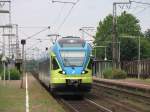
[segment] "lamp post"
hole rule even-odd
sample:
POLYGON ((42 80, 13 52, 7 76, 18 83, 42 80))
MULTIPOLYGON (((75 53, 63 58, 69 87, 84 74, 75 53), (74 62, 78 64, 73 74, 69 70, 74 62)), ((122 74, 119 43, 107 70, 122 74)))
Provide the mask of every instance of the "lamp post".
MULTIPOLYGON (((107 59, 106 53, 107 51, 106 52, 107 48, 106 50, 107 46, 94 46, 95 50, 95 58, 96 56, 96 48, 105 48, 105 56, 104 61, 108 60, 107 59)), ((101 79, 103 77, 100 66, 101 66, 99 62, 98 68, 99 66, 98 71, 100 74, 101 79)), ((106 63, 105 65, 105 70, 106 68, 106 63)), ((96 71, 95 73, 97 74, 96 71)), ((94 69, 94 71, 95 71, 95 70, 94 69)))
MULTIPOLYGON (((120 69, 120 53, 121 55, 120 50, 120 41, 116 42, 108 41, 101 41, 107 43, 112 43, 112 46, 114 44, 118 44, 118 51, 117 51, 118 53, 117 58, 118 56, 117 60, 118 58, 117 62, 118 60, 118 65, 120 69)), ((105 53, 106 53, 106 52, 105 51, 105 53)), ((113 62, 113 59, 112 60, 113 62)))
MULTIPOLYGON (((104 60, 107 59, 106 52, 106 47, 108 46, 94 46, 94 48, 100 48, 105 48, 105 56, 104 60)), ((96 49, 95 50, 94 54, 95 56, 96 58, 96 49)))
POLYGON ((140 79, 141 69, 141 55, 140 57, 141 53, 141 48, 140 50, 141 46, 141 42, 140 35, 138 37, 134 36, 126 35, 128 36, 121 35, 121 37, 126 38, 138 38, 138 79, 140 79))
POLYGON ((24 39, 21 40, 22 48, 22 73, 23 71, 21 78, 21 86, 19 87, 23 88, 23 78, 25 70, 25 66, 24 63, 25 65, 24 60, 24 53, 25 55, 24 50, 24 45, 26 44, 26 40, 24 39))
POLYGON ((141 52, 140 47, 141 47, 141 43, 140 39, 141 40, 139 35, 138 40, 138 79, 140 79, 141 69, 141 64, 140 57, 141 53, 139 52, 141 52))

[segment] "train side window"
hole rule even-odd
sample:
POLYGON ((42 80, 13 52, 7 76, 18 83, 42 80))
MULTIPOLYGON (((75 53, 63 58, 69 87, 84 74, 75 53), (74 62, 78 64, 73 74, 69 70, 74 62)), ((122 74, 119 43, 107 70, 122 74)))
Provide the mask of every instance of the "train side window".
POLYGON ((91 57, 87 67, 88 69, 92 69, 93 58, 92 60, 91 57))
POLYGON ((54 59, 52 60, 53 70, 55 70, 59 69, 59 66, 56 60, 57 59, 54 59))

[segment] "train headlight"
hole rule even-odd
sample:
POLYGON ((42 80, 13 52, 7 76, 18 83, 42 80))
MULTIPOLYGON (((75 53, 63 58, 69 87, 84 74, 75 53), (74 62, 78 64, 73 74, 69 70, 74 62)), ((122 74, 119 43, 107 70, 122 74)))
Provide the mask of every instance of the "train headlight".
POLYGON ((64 71, 61 72, 64 74, 66 74, 66 72, 64 71))
POLYGON ((85 74, 85 71, 82 71, 82 74, 85 74))

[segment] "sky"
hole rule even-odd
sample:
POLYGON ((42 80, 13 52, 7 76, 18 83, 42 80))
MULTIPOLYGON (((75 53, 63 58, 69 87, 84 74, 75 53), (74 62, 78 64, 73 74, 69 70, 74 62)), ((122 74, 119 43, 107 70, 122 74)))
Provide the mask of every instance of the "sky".
MULTIPOLYGON (((12 0, 11 18, 13 24, 18 24, 19 26, 19 37, 20 39, 24 39, 44 29, 45 27, 50 26, 50 30, 45 31, 41 33, 32 39, 27 42, 30 43, 26 46, 32 47, 30 46, 35 46, 39 47, 37 43, 41 43, 40 42, 34 38, 41 38, 46 40, 47 39, 51 38, 46 36, 49 34, 53 34, 56 33, 65 36, 71 35, 76 36, 81 36, 81 32, 79 32, 79 28, 87 26, 93 27, 97 28, 99 21, 104 19, 108 14, 112 14, 112 6, 113 2, 124 2, 129 0, 81 0, 76 4, 64 23, 65 24, 62 24, 69 11, 73 5, 72 4, 52 3, 52 0, 12 0)), ((150 6, 137 4, 133 3, 130 9, 128 9, 126 5, 122 10, 122 6, 117 6, 117 15, 119 15, 123 10, 127 10, 133 14, 140 20, 140 24, 142 28, 142 31, 144 31, 148 28, 150 28, 150 6)), ((6 24, 7 22, 7 16, 0 15, 0 24, 6 24)), ((48 40, 46 45, 46 41, 40 44, 40 48, 41 46, 45 47, 49 42, 48 40)), ((149 2, 150 4, 150 0, 137 0, 135 1, 149 2)), ((59 0, 62 1, 76 2, 76 0, 59 0)), ((95 32, 89 32, 94 35, 95 32)))
MULTIPOLYGON (((103 20, 103 18, 112 13, 112 4, 113 2, 124 1, 129 1, 127 0, 79 0, 79 1, 74 7, 71 13, 61 28, 59 28, 63 20, 72 6, 72 4, 68 4, 54 3, 50 2, 53 0, 12 0, 12 22, 15 23, 19 24, 21 26, 51 26, 51 32, 63 34, 61 35, 77 35, 79 34, 78 29, 84 26, 90 26, 97 27, 98 24, 100 20, 103 20)), ((148 8, 142 12, 138 14, 135 14, 139 11, 143 9, 139 7, 133 13, 139 19, 141 23, 142 29, 143 30, 147 29, 150 25, 149 18, 150 20, 150 8, 148 8)), ((122 10, 118 5, 117 10, 118 8, 117 12, 123 11, 122 10)), ((63 1, 69 1, 76 2, 76 0, 60 0, 63 1)), ((150 0, 141 0, 144 2, 150 2, 150 0)), ((131 6, 135 7, 135 3, 131 6)))

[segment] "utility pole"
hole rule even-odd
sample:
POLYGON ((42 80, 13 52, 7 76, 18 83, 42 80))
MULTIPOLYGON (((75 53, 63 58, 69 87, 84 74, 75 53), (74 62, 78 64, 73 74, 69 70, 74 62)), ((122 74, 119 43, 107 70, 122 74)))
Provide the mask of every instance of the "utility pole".
POLYGON ((116 36, 116 3, 113 3, 113 23, 112 36, 112 56, 113 68, 116 68, 116 58, 117 60, 116 56, 117 52, 116 54, 116 44, 115 43, 117 39, 116 38, 117 34, 116 36))
POLYGON ((117 35, 117 27, 116 29, 117 21, 117 7, 118 3, 120 5, 126 5, 131 4, 130 0, 129 2, 114 2, 113 5, 113 19, 112 34, 112 54, 113 68, 118 68, 119 67, 118 56, 119 58, 118 48, 117 44, 114 44, 118 42, 117 35))

